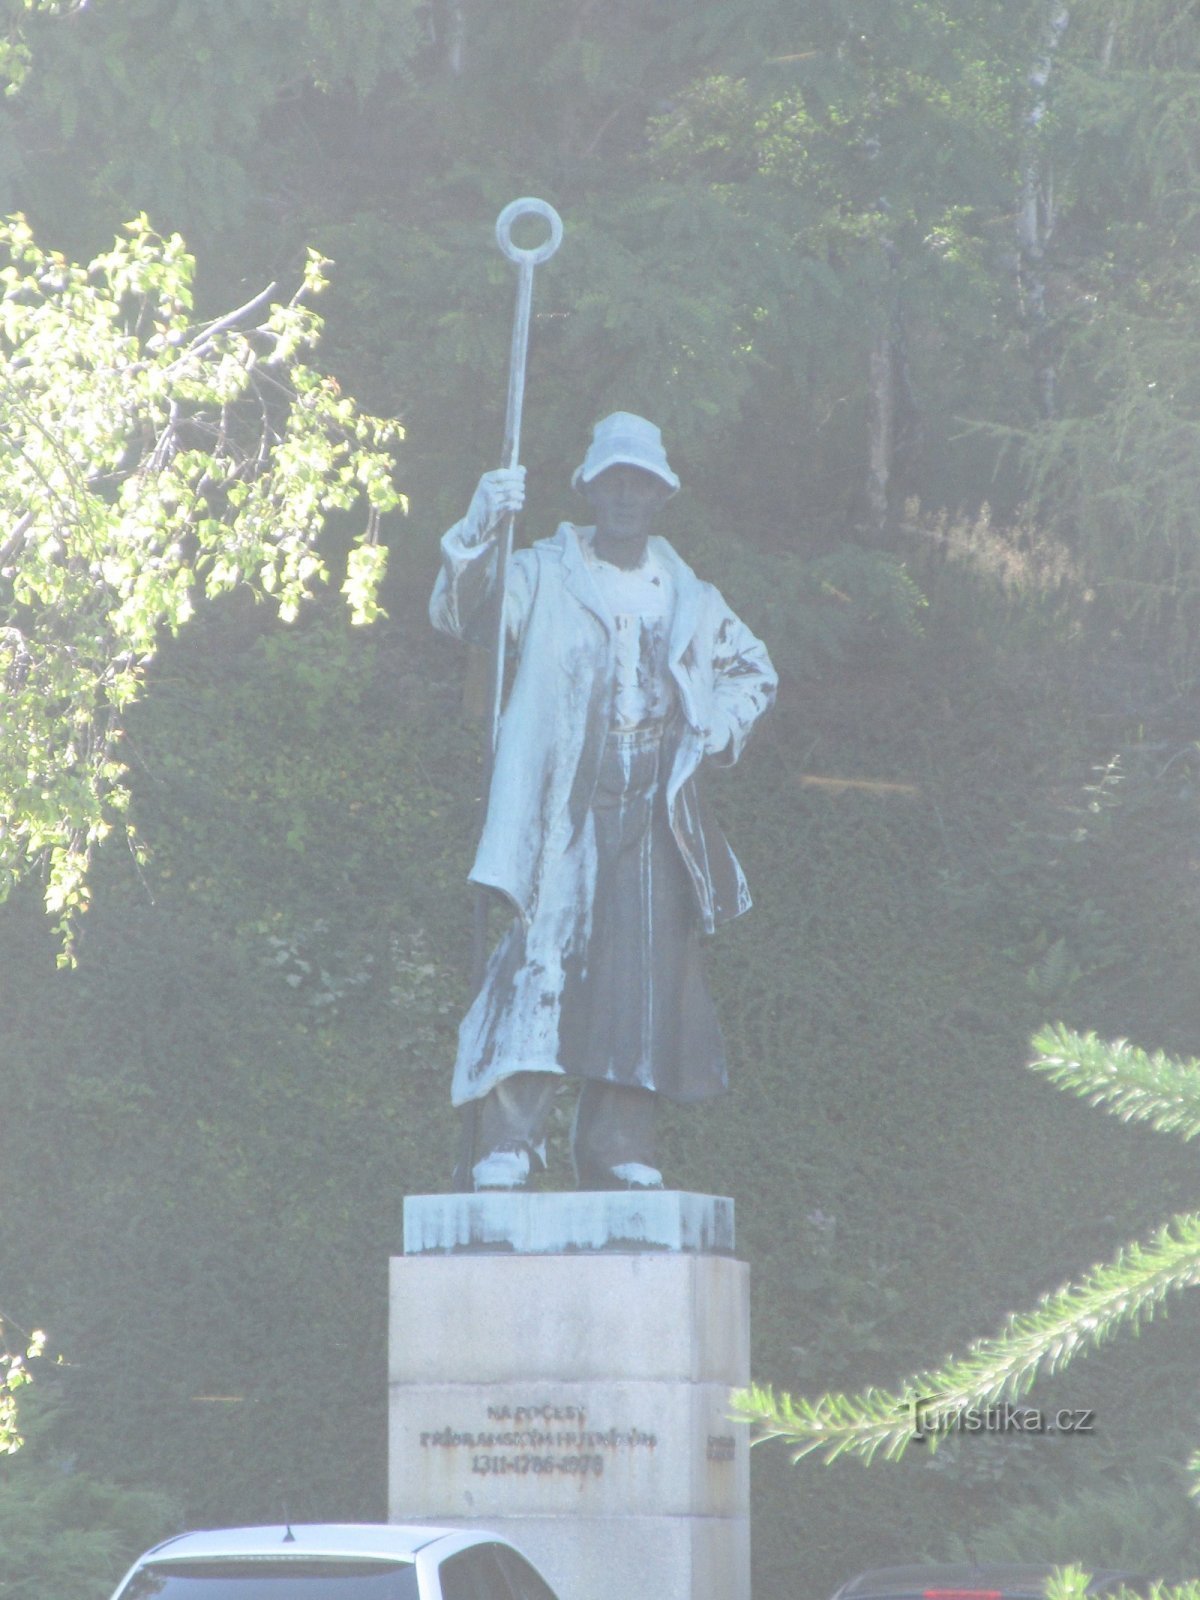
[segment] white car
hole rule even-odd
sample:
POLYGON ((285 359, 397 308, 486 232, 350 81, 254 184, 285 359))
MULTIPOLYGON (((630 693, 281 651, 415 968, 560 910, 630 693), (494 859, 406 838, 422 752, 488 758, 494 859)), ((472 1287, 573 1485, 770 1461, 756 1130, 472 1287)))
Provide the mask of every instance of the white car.
POLYGON ((118 1587, 112 1600, 557 1600, 552 1589, 522 1554, 506 1541, 488 1532, 414 1525, 300 1524, 187 1532, 165 1541, 143 1554, 118 1587))

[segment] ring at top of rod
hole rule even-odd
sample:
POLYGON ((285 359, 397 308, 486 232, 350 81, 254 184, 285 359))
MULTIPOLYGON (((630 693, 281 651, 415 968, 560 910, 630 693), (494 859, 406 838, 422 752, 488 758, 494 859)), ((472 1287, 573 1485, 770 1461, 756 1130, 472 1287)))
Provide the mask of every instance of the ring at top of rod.
POLYGON ((515 263, 537 265, 546 261, 557 251, 563 235, 563 225, 558 213, 549 203, 533 197, 515 199, 504 208, 497 219, 495 230, 497 241, 504 254, 515 263), (511 230, 514 223, 524 216, 541 216, 550 226, 550 234, 538 247, 527 249, 516 246, 511 239, 511 230))

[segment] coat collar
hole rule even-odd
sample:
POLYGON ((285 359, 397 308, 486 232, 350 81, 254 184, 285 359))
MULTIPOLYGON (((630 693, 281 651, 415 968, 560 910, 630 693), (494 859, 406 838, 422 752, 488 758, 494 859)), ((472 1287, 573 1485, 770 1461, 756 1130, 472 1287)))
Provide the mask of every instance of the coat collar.
POLYGON ((563 567, 564 583, 570 593, 602 622, 609 633, 613 631, 614 621, 610 610, 601 593, 584 552, 585 544, 589 546, 594 529, 563 522, 559 526, 554 537, 545 542, 560 552, 563 567))
MULTIPOLYGON (((703 586, 693 570, 666 539, 657 535, 651 535, 647 546, 669 575, 674 589, 675 604, 671 627, 669 652, 672 663, 677 663, 683 655, 696 629, 703 586)), ((594 613, 611 633, 614 619, 595 581, 583 547, 590 544, 594 529, 563 522, 552 537, 541 542, 560 553, 565 585, 581 604, 594 613)))

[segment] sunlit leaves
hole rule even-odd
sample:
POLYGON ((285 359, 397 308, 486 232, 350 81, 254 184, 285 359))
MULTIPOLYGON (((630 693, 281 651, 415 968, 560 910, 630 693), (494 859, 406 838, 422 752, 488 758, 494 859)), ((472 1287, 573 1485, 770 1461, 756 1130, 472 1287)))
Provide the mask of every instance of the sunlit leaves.
POLYGON ((385 551, 378 545, 362 544, 351 551, 348 561, 347 574, 341 590, 350 606, 352 622, 361 625, 373 622, 380 613, 376 597, 382 573, 385 551))
POLYGON ((88 859, 126 802, 118 713, 138 691, 141 671, 165 633, 179 630, 200 600, 247 584, 289 620, 328 574, 317 542, 328 514, 364 504, 367 523, 351 555, 346 591, 356 622, 373 618, 385 554, 377 542, 380 516, 401 506, 388 449, 400 434, 394 425, 362 414, 332 379, 304 363, 322 327, 305 297, 320 290, 328 263, 310 254, 301 288, 290 300, 271 303, 269 289, 236 312, 202 326, 192 323, 192 261, 179 237, 161 238, 139 217, 110 251, 84 266, 41 248, 19 216, 0 227, 0 425, 6 448, 0 480, 0 672, 7 700, 0 730, 0 895, 35 864, 45 872, 47 904, 67 925, 86 904, 88 859))
MULTIPOLYGON (((17 1394, 29 1381, 28 1361, 39 1357, 44 1351, 45 1335, 38 1330, 23 1339, 15 1350, 7 1344, 0 1348, 0 1455, 11 1454, 17 1450, 23 1442, 18 1428, 17 1409, 17 1394)), ((5 1334, 4 1325, 0 1321, 0 1335, 5 1334)))

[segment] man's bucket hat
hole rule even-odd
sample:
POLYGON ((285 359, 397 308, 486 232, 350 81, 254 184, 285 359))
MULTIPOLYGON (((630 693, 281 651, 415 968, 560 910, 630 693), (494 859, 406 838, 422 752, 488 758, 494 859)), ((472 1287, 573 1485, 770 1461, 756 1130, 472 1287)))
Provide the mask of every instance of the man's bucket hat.
POLYGON ((663 445, 660 429, 643 417, 627 412, 615 412, 595 424, 593 439, 583 461, 571 478, 572 487, 577 489, 589 483, 608 468, 617 465, 628 465, 640 468, 659 478, 673 494, 680 489, 680 480, 670 467, 663 445))

